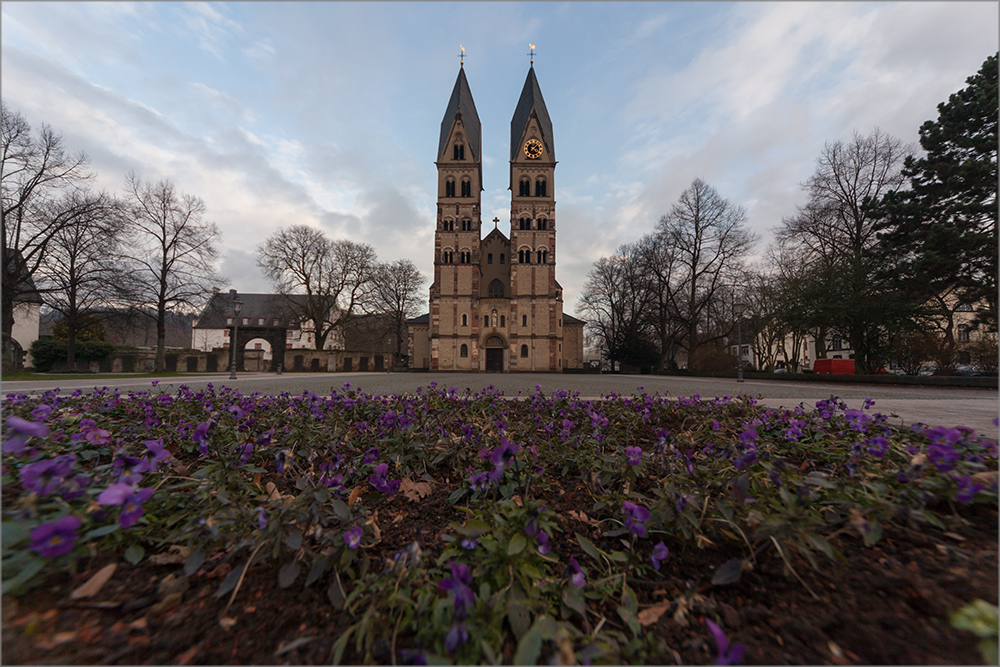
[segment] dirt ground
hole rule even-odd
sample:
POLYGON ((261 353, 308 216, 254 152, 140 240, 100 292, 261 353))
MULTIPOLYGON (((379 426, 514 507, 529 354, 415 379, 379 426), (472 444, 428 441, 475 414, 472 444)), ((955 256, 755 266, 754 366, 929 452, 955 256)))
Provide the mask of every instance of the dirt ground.
MULTIPOLYGON (((736 585, 712 586, 713 569, 730 558, 745 555, 730 548, 679 549, 664 566, 663 579, 629 581, 639 596, 640 610, 663 607, 661 618, 643 629, 660 637, 668 649, 648 662, 656 664, 703 664, 715 661, 715 645, 702 620, 708 611, 720 615, 730 640, 746 645, 745 664, 982 664, 975 635, 949 626, 948 615, 975 597, 998 603, 998 518, 996 509, 978 505, 963 513, 968 522, 961 530, 887 528, 883 539, 871 548, 846 533, 834 542, 849 564, 822 559, 817 572, 806 561, 789 554, 797 579, 774 550, 766 550, 736 585)), ((279 588, 273 567, 265 562, 251 567, 228 613, 237 622, 226 630, 218 623, 229 598, 213 595, 230 569, 218 556, 208 558, 197 573, 185 579, 181 564, 154 564, 148 557, 134 567, 122 561, 98 594, 84 600, 70 600, 70 593, 111 561, 95 559, 74 577, 59 578, 19 599, 3 598, 2 662, 8 664, 330 664, 335 639, 355 619, 331 606, 323 586, 279 588)), ((441 553, 448 524, 462 518, 446 499, 454 488, 437 483, 432 494, 416 504, 397 496, 385 499, 385 513, 403 517, 382 527, 382 540, 369 549, 371 558, 385 558, 416 539, 430 558, 441 553)), ((568 516, 569 510, 582 509, 583 494, 573 489, 550 489, 546 502, 559 513, 563 533, 596 536, 592 527, 568 516)), ((388 637, 372 651, 376 660, 389 665, 395 656, 388 637)), ((565 540, 564 555, 574 555, 575 540, 565 540)), ((510 642, 503 657, 506 663, 513 659, 515 646, 510 642)), ((349 650, 343 659, 353 664, 363 659, 349 650)), ((609 609, 606 623, 620 623, 609 609)))

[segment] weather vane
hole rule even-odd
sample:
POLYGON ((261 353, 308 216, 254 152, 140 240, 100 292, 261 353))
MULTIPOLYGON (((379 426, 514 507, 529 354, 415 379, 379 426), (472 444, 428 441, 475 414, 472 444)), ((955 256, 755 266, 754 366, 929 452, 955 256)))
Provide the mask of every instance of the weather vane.
POLYGON ((528 55, 529 55, 531 59, 529 64, 533 65, 533 57, 535 54, 535 45, 529 43, 529 45, 530 51, 528 55))
POLYGON ((465 51, 464 46, 460 45, 460 49, 461 53, 459 54, 460 60, 460 66, 464 68, 464 59, 465 51))

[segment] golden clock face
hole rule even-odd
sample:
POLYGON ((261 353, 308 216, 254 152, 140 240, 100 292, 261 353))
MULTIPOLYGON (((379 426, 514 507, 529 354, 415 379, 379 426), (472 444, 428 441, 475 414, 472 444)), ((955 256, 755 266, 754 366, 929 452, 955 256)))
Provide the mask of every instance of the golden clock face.
POLYGON ((537 159, 541 157, 543 150, 543 146, 541 142, 536 139, 531 139, 524 144, 524 154, 530 159, 537 159))

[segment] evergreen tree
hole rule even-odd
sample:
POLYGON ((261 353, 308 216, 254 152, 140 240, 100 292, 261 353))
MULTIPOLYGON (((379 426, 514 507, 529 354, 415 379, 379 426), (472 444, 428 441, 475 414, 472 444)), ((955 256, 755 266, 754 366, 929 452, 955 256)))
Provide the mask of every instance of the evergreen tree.
MULTIPOLYGON (((923 157, 909 156, 905 162, 903 174, 909 179, 909 189, 890 192, 882 200, 881 244, 887 270, 914 302, 928 304, 943 294, 954 294, 957 299, 968 304, 985 304, 986 308, 979 311, 978 321, 995 330, 997 325, 997 210, 998 90, 998 56, 994 54, 987 58, 979 72, 967 79, 968 86, 938 105, 939 119, 925 122, 920 129, 920 143, 925 152, 923 157)), ((951 298, 945 307, 952 312, 956 305, 951 298)), ((936 313, 950 320, 950 312, 936 313)))

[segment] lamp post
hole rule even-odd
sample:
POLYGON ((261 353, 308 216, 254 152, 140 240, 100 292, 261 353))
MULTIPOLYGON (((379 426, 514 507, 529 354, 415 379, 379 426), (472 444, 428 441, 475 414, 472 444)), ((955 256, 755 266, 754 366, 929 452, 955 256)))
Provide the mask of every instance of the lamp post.
POLYGON ((237 379, 236 371, 237 361, 238 330, 239 320, 239 315, 242 309, 243 303, 238 296, 234 296, 232 304, 234 315, 234 322, 233 333, 231 341, 231 354, 230 379, 237 379))
POLYGON ((737 319, 737 343, 738 371, 737 382, 744 382, 743 375, 742 333, 741 330, 742 317, 747 305, 741 300, 736 300, 733 305, 734 314, 737 319))

